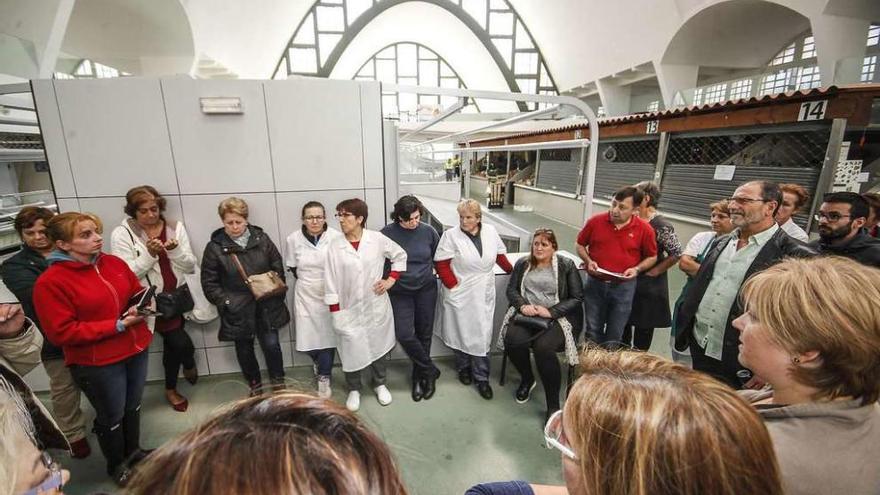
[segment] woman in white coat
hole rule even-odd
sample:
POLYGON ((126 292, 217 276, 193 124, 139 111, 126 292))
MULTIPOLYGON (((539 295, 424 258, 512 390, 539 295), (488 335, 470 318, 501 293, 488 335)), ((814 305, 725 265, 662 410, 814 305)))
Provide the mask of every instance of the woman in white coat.
POLYGON ((337 230, 328 228, 324 206, 318 201, 309 201, 301 208, 302 228, 290 234, 287 238, 286 264, 296 279, 294 292, 295 340, 295 350, 308 354, 313 359, 319 397, 326 398, 331 396, 331 373, 335 353, 336 339, 332 326, 331 315, 324 301, 325 290, 324 271, 327 249, 331 241, 342 236, 337 230))
POLYGON ((381 405, 389 405, 393 398, 385 385, 387 356, 396 343, 392 308, 387 292, 406 269, 407 253, 396 243, 380 233, 363 228, 369 211, 364 200, 355 198, 343 201, 335 207, 343 236, 330 241, 325 266, 325 288, 324 303, 330 306, 332 324, 337 340, 337 347, 349 392, 345 407, 355 412, 360 408, 361 370, 369 367, 372 374, 372 386, 381 405), (387 277, 382 278, 386 259, 391 260, 391 270, 387 277))
POLYGON ((456 367, 460 381, 467 386, 475 381, 479 394, 485 399, 491 399, 493 394, 489 381, 489 352, 492 338, 495 303, 494 265, 498 264, 508 274, 513 269, 506 255, 506 249, 496 229, 490 225, 481 225, 481 208, 479 202, 472 199, 461 200, 457 208, 460 218, 460 227, 447 229, 442 235, 434 257, 436 270, 444 286, 441 290, 442 302, 442 322, 439 335, 446 345, 454 351, 456 367))
MULTIPOLYGON (((184 276, 195 272, 196 258, 191 248, 187 233, 182 223, 166 220, 164 216, 167 201, 151 186, 146 185, 133 188, 127 192, 124 210, 129 217, 111 233, 111 253, 125 260, 144 286, 156 285, 156 293, 170 292, 186 282, 184 276)), ((194 355, 195 351, 192 340, 184 328, 185 319, 180 314, 169 318, 156 317, 151 325, 153 330, 163 336, 163 364, 165 375, 165 396, 172 408, 182 413, 188 409, 188 400, 176 391, 181 366, 188 382, 195 385, 198 376, 194 355)))

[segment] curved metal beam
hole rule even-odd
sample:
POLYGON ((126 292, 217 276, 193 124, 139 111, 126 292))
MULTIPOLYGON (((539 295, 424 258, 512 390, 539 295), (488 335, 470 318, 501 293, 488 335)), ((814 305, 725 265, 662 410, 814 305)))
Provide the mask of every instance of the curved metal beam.
MULTIPOLYGON (((323 65, 318 68, 317 76, 328 78, 342 54, 348 46, 365 27, 377 17, 389 9, 407 2, 417 1, 431 4, 444 9, 454 15, 471 30, 484 46, 492 57, 502 74, 511 92, 517 93, 521 92, 514 75, 497 49, 486 31, 462 8, 452 3, 448 0, 382 0, 360 15, 346 30, 323 65)), ((527 110, 525 102, 516 102, 522 112, 527 110)))

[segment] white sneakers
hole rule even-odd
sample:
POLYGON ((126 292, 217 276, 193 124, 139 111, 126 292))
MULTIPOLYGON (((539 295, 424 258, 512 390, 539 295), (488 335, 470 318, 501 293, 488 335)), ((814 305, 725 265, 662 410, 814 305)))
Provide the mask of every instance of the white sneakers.
POLYGON ((392 401, 392 397, 390 392, 385 385, 380 385, 374 389, 377 396, 378 402, 383 406, 389 405, 392 401))
POLYGON ((327 399, 331 397, 332 393, 330 380, 330 376, 321 376, 320 374, 317 378, 317 393, 318 397, 327 399))
MULTIPOLYGON (((392 395, 385 385, 380 385, 374 389, 379 403, 383 406, 389 405, 392 401, 392 395)), ((346 406, 348 410, 355 412, 359 410, 360 406, 360 393, 357 391, 350 391, 346 401, 346 406)), ((327 385, 329 391, 329 381, 327 385)))
POLYGON ((359 410, 360 404, 360 393, 357 391, 350 391, 347 398, 346 403, 346 407, 349 411, 356 412, 359 410))

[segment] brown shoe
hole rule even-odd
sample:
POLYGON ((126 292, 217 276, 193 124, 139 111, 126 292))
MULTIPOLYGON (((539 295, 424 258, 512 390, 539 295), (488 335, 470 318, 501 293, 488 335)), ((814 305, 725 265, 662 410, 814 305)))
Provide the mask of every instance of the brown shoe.
POLYGON ((197 367, 194 367, 190 369, 183 369, 183 374, 185 378, 191 385, 195 385, 197 383, 199 376, 197 367))
POLYGON ((179 394, 176 390, 172 389, 168 390, 166 389, 165 393, 166 399, 171 406, 175 411, 181 412, 185 412, 188 408, 188 399, 185 397, 179 394))
POLYGON ((70 454, 72 458, 78 459, 82 459, 86 458, 91 454, 91 450, 90 445, 86 437, 84 437, 79 440, 70 443, 70 454))

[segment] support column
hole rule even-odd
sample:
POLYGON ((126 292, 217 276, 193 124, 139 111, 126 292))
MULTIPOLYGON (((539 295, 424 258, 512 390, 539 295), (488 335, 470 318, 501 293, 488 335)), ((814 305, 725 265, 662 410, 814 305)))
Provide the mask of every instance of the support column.
POLYGON ((693 65, 667 64, 655 61, 654 65, 657 78, 665 108, 672 108, 676 106, 675 97, 678 92, 682 92, 684 96, 684 104, 689 105, 693 103, 693 92, 687 92, 697 86, 699 66, 693 65))
POLYGON ((39 60, 38 78, 50 78, 54 72, 63 41, 65 37, 67 28, 74 4, 74 0, 59 0, 44 48, 39 60))
POLYGON ((610 117, 615 116, 628 115, 630 112, 631 90, 631 86, 621 86, 611 78, 606 78, 597 81, 597 87, 606 115, 610 117))
POLYGON ((811 19, 812 30, 816 45, 818 61, 823 86, 849 84, 860 82, 861 70, 865 53, 867 33, 870 26, 870 21, 863 19, 826 15, 821 15, 811 19))

